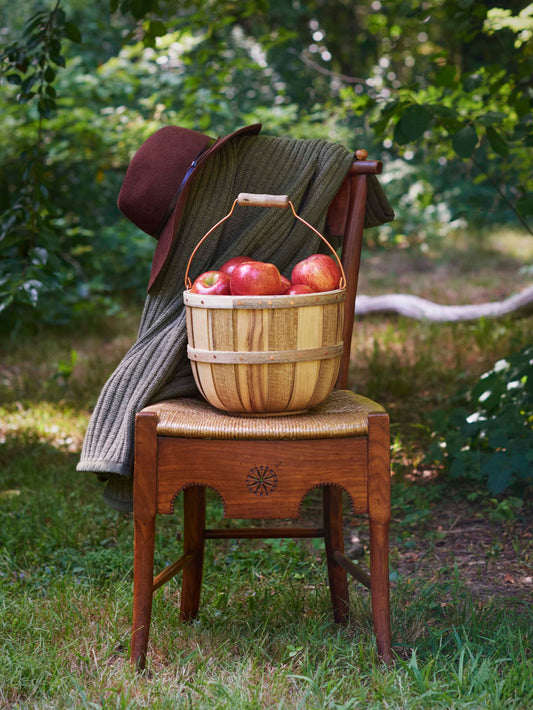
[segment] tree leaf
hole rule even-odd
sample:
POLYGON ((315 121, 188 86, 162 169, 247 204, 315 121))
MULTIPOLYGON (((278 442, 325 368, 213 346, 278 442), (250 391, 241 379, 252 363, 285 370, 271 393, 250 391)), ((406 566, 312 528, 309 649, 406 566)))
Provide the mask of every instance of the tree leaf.
POLYGON ((404 112, 399 122, 401 132, 408 142, 416 140, 420 137, 429 126, 432 117, 426 108, 418 104, 411 104, 404 112))
POLYGON ((506 118, 506 114, 502 112, 498 111, 489 111, 479 117, 479 121, 483 124, 487 126, 492 125, 495 123, 500 123, 506 118))
POLYGON ((66 36, 70 41, 80 44, 82 41, 82 36, 80 30, 76 24, 72 22, 66 22, 64 27, 66 36))
POLYGON ((394 100, 380 109, 380 118, 372 125, 377 134, 380 135, 384 132, 388 124, 393 117, 398 114, 406 103, 405 101, 394 100))
POLYGON ((492 126, 486 126, 486 134, 489 142, 492 148, 495 152, 503 157, 507 157, 509 153, 509 149, 507 141, 504 136, 500 133, 492 126))
POLYGON ((404 134, 401 120, 395 124, 393 138, 395 143, 399 145, 405 145, 409 142, 409 138, 404 134))
POLYGON ((151 0, 131 0, 130 5, 130 11, 133 16, 136 20, 142 19, 147 12, 151 9, 151 0))
POLYGON ((30 75, 22 82, 21 87, 21 91, 23 94, 27 94, 30 90, 35 82, 37 78, 37 75, 38 74, 34 73, 30 75))
POLYGON ((478 137, 474 126, 470 124, 457 131, 452 137, 452 146, 459 157, 466 159, 470 158, 476 148, 478 141, 478 137))
POLYGON ((55 55, 51 55, 50 58, 51 61, 58 66, 65 67, 65 60, 63 56, 59 54, 55 55))
POLYGON ((483 462, 482 469, 482 473, 488 476, 488 486, 491 492, 495 494, 501 493, 510 485, 512 478, 512 471, 510 465, 509 457, 502 452, 497 452, 490 456, 483 462))
POLYGON ((444 66, 439 68, 435 76, 435 83, 437 86, 450 87, 454 85, 455 81, 455 77, 457 73, 457 68, 451 64, 447 64, 444 66))
POLYGON ((0 297, 0 313, 5 310, 10 306, 14 299, 13 300, 13 296, 10 292, 5 294, 1 294, 0 297))
POLYGON ((147 31, 149 35, 156 37, 157 36, 162 36, 166 34, 167 30, 166 24, 164 22, 157 20, 150 20, 147 31))
POLYGON ((22 284, 22 288, 23 300, 29 303, 34 306, 36 305, 39 297, 39 293, 42 286, 42 282, 32 279, 22 284))
POLYGON ((39 11, 32 15, 25 24, 23 36, 29 36, 36 28, 40 27, 45 24, 49 17, 48 9, 44 11, 39 11))

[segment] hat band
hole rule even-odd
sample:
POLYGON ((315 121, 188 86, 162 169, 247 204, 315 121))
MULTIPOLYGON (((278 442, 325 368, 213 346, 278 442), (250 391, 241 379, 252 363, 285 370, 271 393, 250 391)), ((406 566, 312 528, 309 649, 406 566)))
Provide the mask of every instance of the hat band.
POLYGON ((187 170, 170 204, 166 214, 160 225, 159 229, 157 231, 157 238, 158 238, 173 212, 181 193, 192 173, 199 163, 201 156, 215 144, 219 139, 211 138, 193 160, 187 170))

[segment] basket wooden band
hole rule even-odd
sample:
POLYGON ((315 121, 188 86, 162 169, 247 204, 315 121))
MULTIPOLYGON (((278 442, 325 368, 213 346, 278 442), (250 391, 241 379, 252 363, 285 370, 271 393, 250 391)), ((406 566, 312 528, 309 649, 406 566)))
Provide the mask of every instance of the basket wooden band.
POLYGON ((316 348, 297 350, 263 351, 217 351, 198 349, 188 345, 187 350, 189 359, 198 362, 225 364, 258 364, 279 363, 300 362, 316 360, 322 360, 341 356, 343 351, 343 344, 316 348))
POLYGON ((344 302, 346 291, 338 289, 334 291, 306 294, 266 296, 242 296, 212 295, 206 296, 185 291, 183 295, 185 305, 192 308, 203 308, 211 311, 220 309, 241 310, 263 310, 275 308, 304 307, 312 307, 344 302))

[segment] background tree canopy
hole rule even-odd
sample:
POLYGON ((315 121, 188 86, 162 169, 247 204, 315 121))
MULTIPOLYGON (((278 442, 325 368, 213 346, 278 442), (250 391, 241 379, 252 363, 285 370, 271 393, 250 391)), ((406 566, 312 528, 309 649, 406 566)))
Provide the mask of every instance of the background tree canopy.
POLYGON ((386 163, 384 181, 399 218, 369 237, 369 245, 426 244, 460 225, 477 228, 512 221, 527 226, 532 211, 531 174, 533 71, 533 4, 507 2, 504 9, 496 4, 471 0, 404 1, 294 0, 207 0, 111 0, 110 4, 63 0, 46 3, 24 0, 0 10, 1 56, 0 108, 3 118, 0 128, 0 317, 8 325, 37 318, 56 323, 65 322, 77 314, 116 308, 119 298, 143 296, 153 242, 120 217, 115 200, 131 155, 149 134, 164 124, 184 125, 216 136, 249 122, 263 121, 265 134, 328 138, 356 148, 363 147, 386 163))

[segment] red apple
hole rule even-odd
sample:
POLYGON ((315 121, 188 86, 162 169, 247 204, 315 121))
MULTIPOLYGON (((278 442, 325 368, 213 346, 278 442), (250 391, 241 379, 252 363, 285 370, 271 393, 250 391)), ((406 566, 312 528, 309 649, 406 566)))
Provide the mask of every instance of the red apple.
POLYGON ((281 275, 281 293, 285 293, 291 286, 291 283, 289 279, 283 275, 281 275))
POLYGON ((229 275, 221 271, 216 271, 215 270, 205 272, 196 278, 190 290, 193 293, 208 295, 230 295, 230 279, 229 275))
POLYGON ((293 269, 291 277, 291 281, 293 285, 304 284, 310 287, 313 292, 321 292, 333 290, 339 288, 339 284, 341 277, 341 271, 338 264, 332 257, 322 254, 314 254, 296 264, 293 269))
POLYGON ((237 265, 233 271, 230 278, 230 284, 231 294, 239 296, 250 295, 279 295, 281 292, 281 277, 279 271, 275 265, 270 263, 255 261, 248 261, 237 265))
POLYGON ((243 256, 237 256, 230 259, 223 264, 219 269, 221 271, 231 276, 231 274, 234 268, 241 263, 253 261, 253 259, 249 257, 243 256))
POLYGON ((287 290, 283 292, 285 296, 286 295, 290 295, 305 294, 313 293, 313 289, 305 284, 296 284, 290 286, 287 290))

